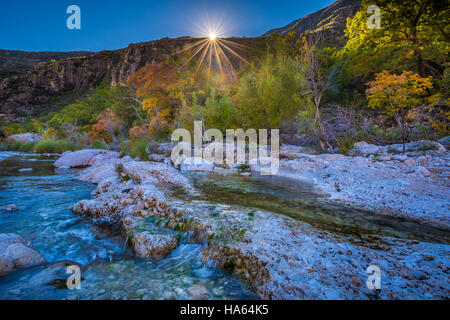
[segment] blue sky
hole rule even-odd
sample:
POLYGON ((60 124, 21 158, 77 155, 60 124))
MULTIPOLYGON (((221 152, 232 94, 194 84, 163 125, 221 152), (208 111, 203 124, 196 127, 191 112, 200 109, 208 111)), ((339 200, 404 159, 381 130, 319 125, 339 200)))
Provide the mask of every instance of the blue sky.
POLYGON ((69 0, 0 0, 0 49, 36 51, 60 51, 83 50, 99 51, 105 49, 116 49, 125 47, 131 43, 159 39, 166 36, 175 37, 201 34, 201 26, 206 25, 208 20, 214 23, 221 20, 227 36, 258 36, 272 28, 285 25, 298 18, 330 5, 335 0, 279 0, 275 1, 261 0, 208 0, 184 0, 164 1, 142 0, 69 0), (68 5, 78 5, 81 9, 81 30, 67 30, 66 21, 69 16, 66 12, 68 5))

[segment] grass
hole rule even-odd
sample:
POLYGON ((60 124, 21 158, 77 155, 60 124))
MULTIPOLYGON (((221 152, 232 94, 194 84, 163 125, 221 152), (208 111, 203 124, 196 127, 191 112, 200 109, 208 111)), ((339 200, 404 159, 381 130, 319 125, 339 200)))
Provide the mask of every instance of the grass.
POLYGON ((74 151, 81 148, 74 145, 70 142, 66 140, 42 140, 33 147, 33 151, 37 153, 63 153, 67 151, 74 151))
POLYGON ((122 155, 128 155, 133 158, 138 157, 142 160, 144 160, 148 159, 149 154, 148 156, 147 147, 148 147, 150 142, 147 140, 142 139, 138 140, 131 140, 126 142, 122 144, 122 152, 121 150, 122 155))
POLYGON ((241 164, 236 167, 238 171, 238 173, 242 173, 249 172, 251 171, 251 167, 247 164, 241 164))
POLYGON ((70 142, 66 140, 43 140, 37 143, 31 142, 8 142, 4 144, 0 149, 5 150, 23 152, 50 153, 63 153, 67 151, 73 151, 81 148, 74 145, 70 142))
POLYGON ((339 149, 339 153, 348 156, 350 152, 354 147, 355 142, 356 142, 354 138, 350 135, 345 135, 344 137, 338 138, 336 139, 336 143, 339 149))
POLYGON ((438 147, 435 145, 428 143, 424 143, 421 147, 420 145, 419 151, 423 151, 423 152, 427 151, 438 150, 438 147))

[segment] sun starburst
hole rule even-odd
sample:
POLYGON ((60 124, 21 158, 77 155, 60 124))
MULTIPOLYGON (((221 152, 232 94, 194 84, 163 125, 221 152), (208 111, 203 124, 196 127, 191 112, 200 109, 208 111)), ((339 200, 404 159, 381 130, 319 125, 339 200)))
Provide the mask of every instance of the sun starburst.
POLYGON ((196 70, 197 73, 203 66, 207 68, 208 79, 210 78, 214 70, 218 70, 225 79, 227 77, 233 80, 237 78, 235 69, 229 56, 236 58, 244 63, 248 63, 246 59, 241 56, 237 51, 239 49, 245 49, 246 46, 224 38, 225 33, 225 29, 221 23, 212 23, 209 21, 200 29, 202 30, 200 39, 186 46, 183 51, 188 51, 192 53, 184 62, 184 66, 194 60, 197 65, 196 70))

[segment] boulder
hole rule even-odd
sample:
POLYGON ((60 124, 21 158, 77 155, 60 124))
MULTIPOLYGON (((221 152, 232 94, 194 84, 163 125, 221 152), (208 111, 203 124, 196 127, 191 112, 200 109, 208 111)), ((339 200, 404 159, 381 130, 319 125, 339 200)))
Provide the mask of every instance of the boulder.
POLYGON ((431 176, 431 174, 429 170, 427 168, 423 167, 418 167, 415 172, 416 174, 420 176, 427 177, 431 176))
POLYGON ((364 142, 359 142, 354 144, 354 148, 351 150, 350 155, 355 156, 368 156, 366 155, 381 153, 382 147, 368 143, 363 141, 364 142))
POLYGON ((32 133, 22 133, 20 134, 12 135, 8 137, 8 139, 16 142, 25 143, 36 143, 41 141, 42 140, 42 136, 32 133))
POLYGON ((194 158, 188 158, 184 160, 181 164, 180 169, 181 171, 194 172, 212 172, 214 169, 214 164, 206 160, 201 158, 197 158, 193 157, 194 158))
POLYGON ((34 249, 30 243, 18 235, 14 234, 0 234, 0 277, 20 269, 35 266, 46 262, 45 258, 38 252, 34 249))
POLYGON ((447 136, 443 138, 439 140, 438 139, 438 143, 439 143, 444 146, 444 147, 448 149, 449 147, 450 149, 450 136, 447 136))
MULTIPOLYGON (((405 151, 407 152, 420 151, 428 149, 433 150, 437 150, 445 152, 446 150, 445 146, 435 141, 427 140, 420 140, 422 141, 418 141, 407 143, 405 145, 405 151)), ((382 151, 384 152, 388 152, 393 153, 391 152, 402 153, 403 151, 403 144, 394 144, 396 145, 391 145, 383 147, 382 146, 382 151)))
POLYGON ((105 153, 101 153, 95 156, 89 161, 88 165, 91 166, 92 166, 103 163, 108 160, 120 158, 120 154, 117 152, 112 151, 108 151, 105 153))
POLYGON ((164 162, 166 159, 167 158, 163 155, 159 154, 150 154, 149 157, 149 161, 158 162, 164 162))
POLYGON ((144 232, 133 235, 130 240, 130 244, 133 250, 139 257, 144 258, 156 259, 166 255, 176 248, 178 244, 176 238, 172 236, 168 235, 160 235, 152 234, 148 232, 144 232))
POLYGON ((74 152, 67 152, 62 155, 54 164, 55 167, 60 168, 70 168, 85 167, 100 163, 110 159, 119 158, 119 153, 100 149, 87 149, 74 152))

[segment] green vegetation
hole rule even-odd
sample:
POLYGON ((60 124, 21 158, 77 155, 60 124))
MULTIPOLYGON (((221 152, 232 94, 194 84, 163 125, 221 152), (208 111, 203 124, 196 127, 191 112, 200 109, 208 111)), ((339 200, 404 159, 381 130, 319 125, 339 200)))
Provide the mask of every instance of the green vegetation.
POLYGON ((30 142, 26 143, 20 142, 7 142, 2 144, 2 149, 6 150, 24 152, 49 153, 63 153, 67 151, 73 151, 79 149, 79 147, 74 145, 69 141, 65 140, 43 140, 37 143, 30 142))
POLYGON ((69 141, 65 140, 42 140, 33 147, 33 151, 37 153, 63 153, 67 151, 73 151, 77 149, 79 149, 69 141))
POLYGON ((143 139, 141 140, 130 140, 123 142, 121 146, 122 154, 123 155, 128 155, 133 158, 138 157, 141 159, 148 159, 148 154, 147 149, 151 141, 143 139))

